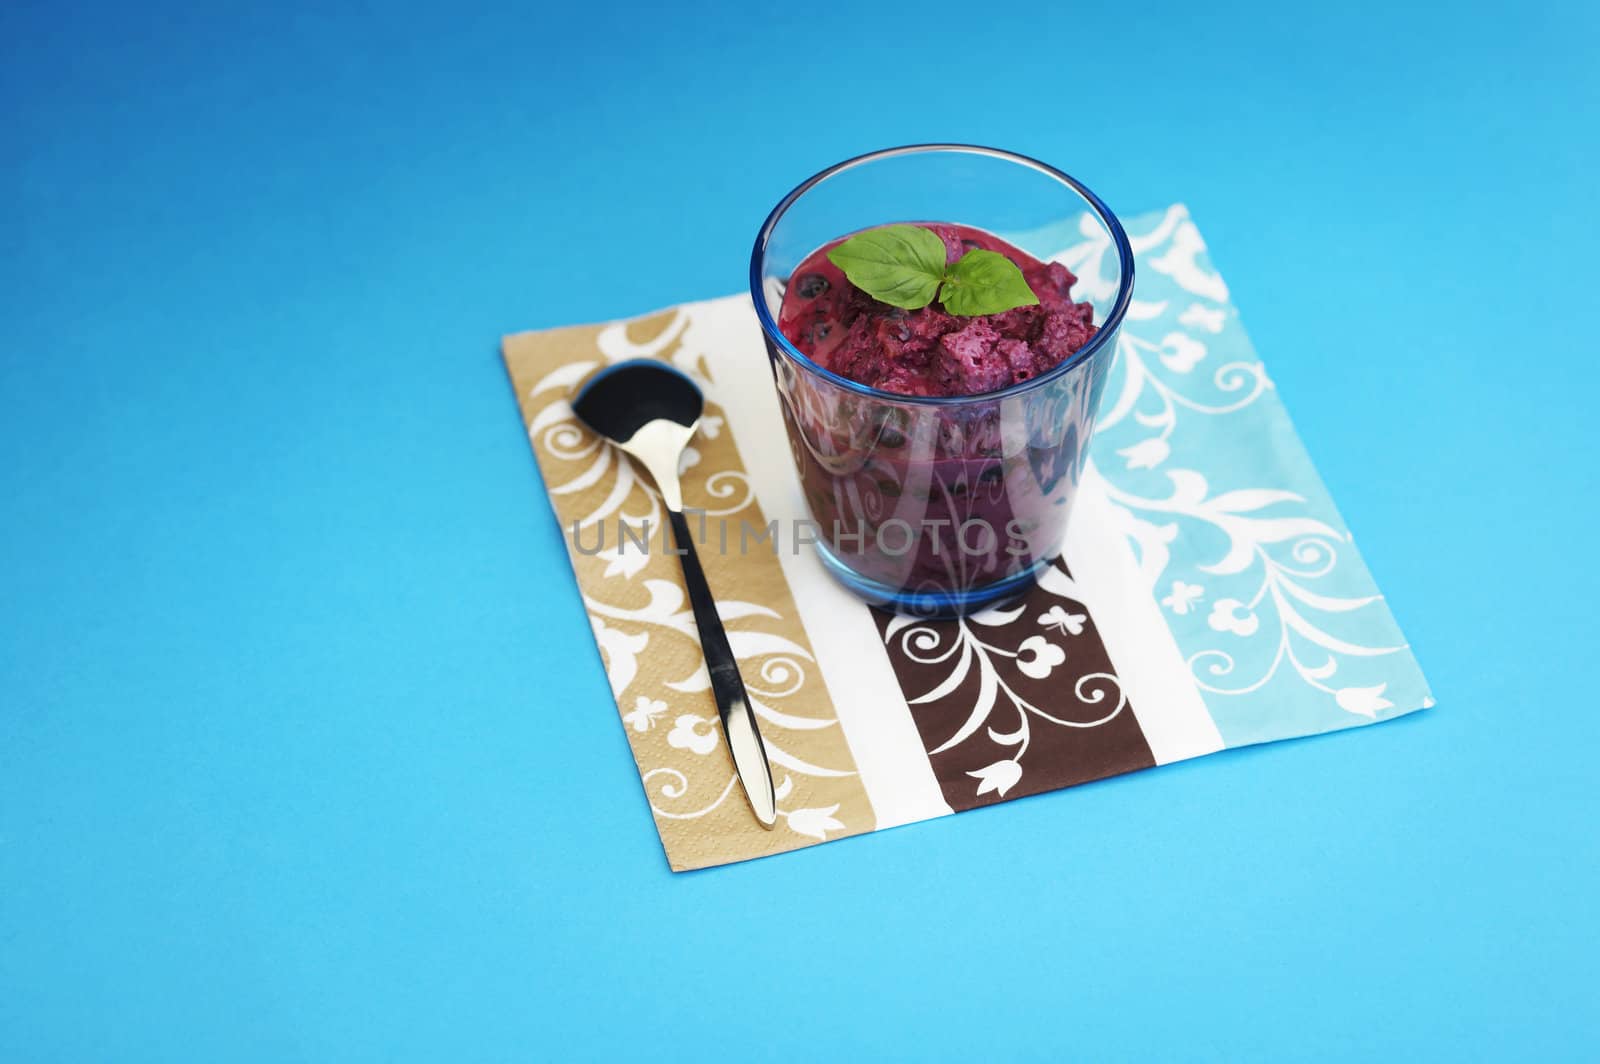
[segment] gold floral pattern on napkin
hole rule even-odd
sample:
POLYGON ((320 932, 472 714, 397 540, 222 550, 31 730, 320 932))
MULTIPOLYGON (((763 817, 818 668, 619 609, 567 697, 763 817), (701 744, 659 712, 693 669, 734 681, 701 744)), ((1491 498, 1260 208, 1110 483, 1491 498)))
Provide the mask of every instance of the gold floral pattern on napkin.
POLYGON ((757 532, 767 526, 720 408, 705 360, 686 338, 692 329, 690 316, 681 308, 630 321, 507 336, 503 353, 537 460, 559 522, 622 719, 670 865, 679 871, 747 859, 872 830, 875 820, 780 564, 771 549, 721 550, 717 541, 722 527, 737 541, 742 522, 757 532), (770 833, 755 822, 737 780, 721 731, 681 573, 654 488, 634 464, 575 421, 568 399, 588 376, 608 363, 635 357, 657 357, 694 377, 708 393, 707 412, 684 460, 685 507, 705 510, 710 542, 699 550, 761 726, 777 784, 779 823, 770 833), (623 527, 633 536, 620 542, 623 527))

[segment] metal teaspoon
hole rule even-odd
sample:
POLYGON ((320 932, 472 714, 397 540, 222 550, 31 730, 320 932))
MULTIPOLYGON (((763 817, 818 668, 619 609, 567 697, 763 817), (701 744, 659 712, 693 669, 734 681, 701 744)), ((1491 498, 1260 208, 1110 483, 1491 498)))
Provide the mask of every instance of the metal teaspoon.
POLYGON ((612 364, 589 379, 571 402, 572 410, 584 424, 644 466, 655 483, 668 513, 723 730, 739 778, 755 817, 768 830, 776 823, 774 784, 761 735, 734 656, 682 512, 682 495, 678 472, 682 452, 696 432, 705 405, 702 391, 688 376, 657 360, 639 359, 612 364))

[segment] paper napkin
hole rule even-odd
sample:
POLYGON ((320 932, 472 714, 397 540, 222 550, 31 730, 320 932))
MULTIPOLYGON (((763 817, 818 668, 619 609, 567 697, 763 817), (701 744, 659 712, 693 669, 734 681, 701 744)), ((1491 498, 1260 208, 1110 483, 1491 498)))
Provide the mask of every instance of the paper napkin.
MULTIPOLYGON (((637 319, 507 336, 503 354, 668 860, 675 871, 744 860, 1244 745, 1372 723, 1432 705, 1426 682, 1294 430, 1184 207, 1177 205, 1128 224, 1138 275, 1063 554, 1025 597, 960 621, 925 621, 872 610, 833 582, 811 550, 781 532, 807 516, 749 295, 685 304, 637 319), (575 422, 567 401, 577 386, 603 364, 638 357, 659 358, 694 376, 708 394, 707 414, 685 462, 685 505, 706 511, 708 541, 699 549, 764 734, 778 787, 779 828, 763 831, 749 814, 721 735, 676 557, 665 549, 663 508, 639 470, 575 422)), ((1083 294, 1108 285, 1109 243, 1089 221, 1052 233, 1083 294)))

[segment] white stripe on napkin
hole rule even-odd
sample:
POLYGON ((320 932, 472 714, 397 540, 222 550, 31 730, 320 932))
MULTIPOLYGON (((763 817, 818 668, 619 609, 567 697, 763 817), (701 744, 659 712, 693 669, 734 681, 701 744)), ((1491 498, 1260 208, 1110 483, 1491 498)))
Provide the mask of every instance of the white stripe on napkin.
POLYGON ((1085 469, 1072 510, 1064 556, 1080 598, 1097 625, 1104 646, 1157 763, 1165 764, 1221 750, 1225 745, 1176 642, 1117 517, 1103 480, 1091 463, 1085 469))

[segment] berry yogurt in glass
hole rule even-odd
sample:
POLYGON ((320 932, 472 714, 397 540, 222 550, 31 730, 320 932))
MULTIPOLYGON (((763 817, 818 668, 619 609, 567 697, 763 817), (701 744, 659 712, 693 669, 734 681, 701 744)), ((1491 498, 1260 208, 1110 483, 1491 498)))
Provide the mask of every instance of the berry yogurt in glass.
MULTIPOLYGON (((794 457, 812 519, 820 530, 819 552, 833 575, 869 602, 923 615, 964 614, 1025 588, 1060 549, 1117 330, 1131 292, 1131 252, 1114 217, 1069 177, 1020 157, 978 148, 927 146, 865 156, 819 174, 778 206, 758 241, 751 280, 794 457), (959 219, 898 221, 889 213, 847 232, 784 231, 800 219, 789 212, 820 183, 848 180, 858 169, 897 159, 902 177, 922 172, 937 187, 942 155, 1025 173, 1045 212, 1088 212, 1104 226, 1117 255, 1113 301, 1074 294, 1079 280, 1068 270, 974 224, 970 210, 959 219), (856 285, 828 255, 850 235, 887 222, 927 229, 941 241, 950 267, 974 250, 999 254, 1016 266, 1036 302, 992 313, 958 315, 936 300, 912 309, 883 302, 856 285)), ((938 196, 905 196, 917 204, 938 196)))

